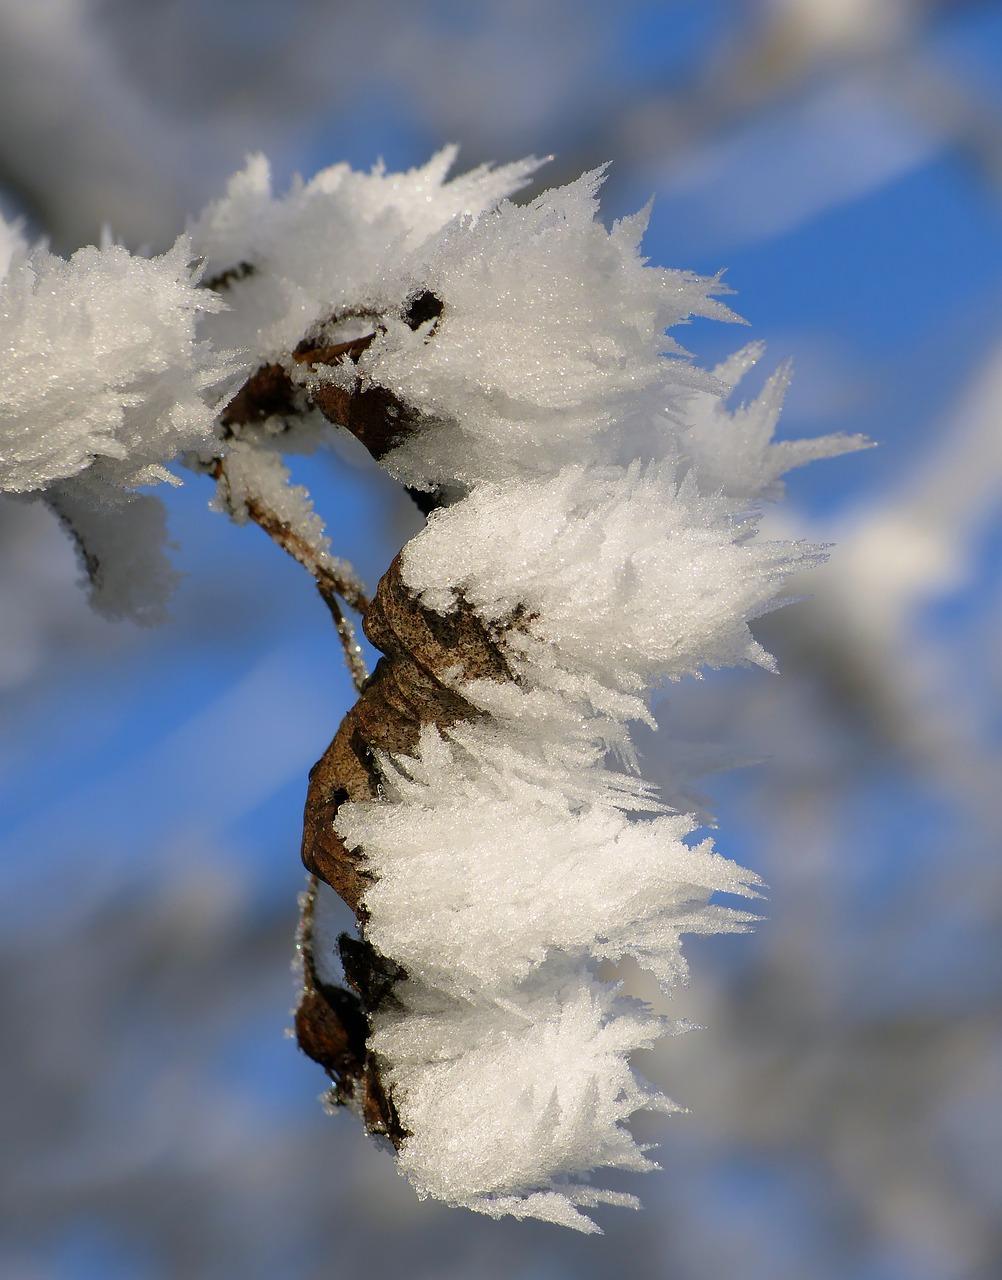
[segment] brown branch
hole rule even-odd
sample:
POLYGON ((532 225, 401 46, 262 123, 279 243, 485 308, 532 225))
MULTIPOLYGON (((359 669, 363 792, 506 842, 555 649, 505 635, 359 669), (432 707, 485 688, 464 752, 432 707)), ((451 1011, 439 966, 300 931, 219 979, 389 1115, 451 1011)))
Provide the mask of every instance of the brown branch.
MULTIPOLYGON (((372 1015, 390 1001, 404 971, 365 941, 366 912, 363 899, 371 878, 362 849, 347 846, 334 829, 342 803, 377 799, 380 790, 379 753, 412 754, 426 724, 443 728, 481 714, 455 689, 464 681, 476 679, 512 680, 497 636, 462 599, 444 616, 424 607, 404 584, 398 555, 381 580, 371 603, 361 605, 365 635, 383 655, 320 761, 311 770, 304 815, 302 858, 312 877, 304 901, 298 944, 303 963, 303 990, 296 1016, 296 1034, 302 1050, 325 1068, 333 1083, 333 1099, 359 1107, 370 1131, 386 1135, 398 1146, 406 1135, 367 1041, 372 1015), (314 958, 314 906, 318 877, 338 893, 356 916, 361 939, 341 935, 338 946, 348 991, 321 982, 314 958)), ((378 462, 404 436, 423 427, 425 419, 418 409, 360 376, 347 386, 323 378, 323 369, 357 362, 383 328, 382 318, 358 311, 331 316, 331 325, 348 318, 371 320, 374 332, 339 344, 304 338, 290 358, 318 374, 301 387, 279 363, 260 367, 226 406, 221 423, 234 434, 273 415, 292 415, 309 406, 355 436, 378 462)), ((310 571, 339 624, 343 583, 326 591, 312 549, 299 544, 290 528, 251 499, 247 515, 310 571)), ((443 312, 442 302, 430 291, 420 291, 400 312, 410 327, 428 326, 429 341, 443 312)), ((216 479, 225 478, 225 458, 213 462, 216 479)), ((435 496, 418 495, 427 511, 435 496)))
MULTIPOLYGON (((248 517, 315 578, 320 591, 341 597, 350 607, 363 614, 370 603, 359 582, 352 576, 341 572, 331 566, 302 535, 298 533, 258 496, 252 495, 243 500, 248 517)), ((208 465, 208 474, 228 485, 225 457, 216 458, 208 465)))

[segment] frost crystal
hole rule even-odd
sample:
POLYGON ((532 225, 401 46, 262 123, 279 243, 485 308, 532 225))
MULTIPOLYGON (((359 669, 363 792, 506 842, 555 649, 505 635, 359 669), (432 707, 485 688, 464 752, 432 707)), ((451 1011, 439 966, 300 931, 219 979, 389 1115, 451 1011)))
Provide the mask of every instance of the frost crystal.
MULTIPOLYGON (((384 762, 384 802, 348 807, 337 827, 350 843, 362 843, 379 878, 365 898, 371 919, 366 936, 413 975, 448 993, 471 998, 489 992, 504 996, 553 954, 618 959, 629 953, 651 964, 667 983, 685 974, 677 942, 682 928, 696 929, 711 892, 746 893, 756 879, 713 852, 710 841, 686 845, 696 823, 674 812, 631 821, 629 795, 603 788, 600 779, 578 774, 574 795, 553 785, 553 769, 543 778, 530 751, 515 760, 512 742, 466 736, 463 745, 425 729, 418 758, 384 762)), ((746 917, 713 909, 707 916, 739 926, 746 917)))
POLYGON ((785 574, 802 564, 806 553, 786 544, 772 544, 752 538, 753 529, 719 495, 701 496, 691 473, 679 481, 677 463, 615 469, 567 467, 552 477, 509 486, 479 484, 463 501, 432 516, 427 527, 404 551, 404 576, 428 604, 443 613, 460 592, 487 622, 499 622, 521 605, 529 619, 507 639, 526 682, 558 682, 560 688, 614 714, 645 716, 641 695, 660 680, 696 673, 701 667, 771 661, 748 631, 747 622, 770 605, 785 574))
POLYGON ((681 350, 663 331, 693 315, 730 318, 731 312, 712 296, 723 291, 718 281, 646 266, 638 251, 648 212, 620 221, 608 233, 597 218, 600 171, 520 207, 509 204, 473 223, 455 223, 414 254, 408 269, 445 304, 431 342, 426 331, 390 323, 360 360, 361 374, 424 410, 430 427, 392 453, 385 464, 405 482, 420 487, 502 481, 532 472, 550 474, 563 463, 635 457, 638 443, 630 427, 667 407, 690 389, 712 385, 706 375, 679 357, 681 350))
POLYGON ((162 618, 165 600, 176 578, 165 558, 166 516, 158 498, 132 493, 137 487, 176 479, 165 465, 183 451, 204 445, 214 437, 220 385, 239 366, 231 354, 214 351, 198 332, 199 320, 225 305, 217 296, 200 286, 189 241, 182 235, 169 252, 154 258, 133 255, 117 244, 84 248, 65 261, 40 246, 31 251, 9 229, 0 244, 0 258, 10 257, 0 292, 0 492, 43 497, 72 534, 90 584, 93 605, 110 616, 152 622, 162 618))
POLYGON ((419 1192, 494 1216, 535 1217, 588 1232, 599 1229, 578 1207, 606 1203, 638 1207, 635 1197, 594 1188, 579 1180, 582 1171, 595 1167, 644 1171, 656 1168, 622 1124, 637 1109, 673 1110, 673 1106, 641 1085, 626 1062, 631 1050, 651 1047, 665 1028, 661 1020, 617 1000, 613 989, 557 962, 519 990, 517 1001, 449 1002, 434 990, 411 983, 401 989, 401 1009, 381 1019, 373 1045, 390 1065, 386 1074, 411 1137, 405 1142, 400 1161, 419 1192))
POLYGON ((83 248, 66 261, 41 248, 15 256, 0 288, 0 491, 20 493, 42 490, 55 481, 75 476, 99 459, 106 477, 127 488, 170 478, 164 465, 181 451, 205 442, 213 433, 215 410, 205 393, 233 369, 230 361, 213 353, 195 335, 199 315, 221 309, 222 300, 199 286, 190 266, 193 250, 183 236, 168 253, 156 258, 136 257, 117 245, 83 248))

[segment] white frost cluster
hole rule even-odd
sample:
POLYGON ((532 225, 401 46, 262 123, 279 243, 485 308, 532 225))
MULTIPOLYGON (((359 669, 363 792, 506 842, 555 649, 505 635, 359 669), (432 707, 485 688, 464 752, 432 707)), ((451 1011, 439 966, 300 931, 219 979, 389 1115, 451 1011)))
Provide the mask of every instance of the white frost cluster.
POLYGON ((595 1166, 643 1172, 657 1167, 620 1124, 624 1116, 638 1109, 675 1111, 672 1104, 643 1085, 628 1066, 629 1053, 652 1046, 668 1028, 638 1004, 627 1007, 611 987, 557 960, 520 986, 516 1000, 487 996, 479 1002, 448 1000, 441 992, 410 983, 400 1009, 383 1018, 372 1043, 385 1062, 384 1077, 412 1134, 405 1142, 400 1163, 419 1192, 495 1216, 535 1217, 588 1232, 596 1227, 580 1210, 603 1202, 635 1207, 634 1196, 591 1187, 581 1180, 581 1172, 595 1166))
POLYGON ((675 461, 623 468, 567 466, 552 476, 505 486, 478 484, 465 500, 432 515, 425 531, 405 551, 406 574, 429 606, 445 613, 459 592, 489 623, 500 623, 520 606, 546 623, 515 629, 506 643, 523 676, 586 696, 597 710, 642 719, 646 713, 642 695, 657 681, 751 660, 769 666, 769 658, 749 633, 746 622, 770 606, 784 577, 810 554, 791 546, 755 540, 746 513, 738 513, 720 494, 702 495, 691 472, 685 476, 675 461))
POLYGON ((134 490, 160 481, 177 482, 166 465, 184 451, 203 446, 214 438, 220 386, 239 364, 231 354, 215 352, 199 332, 200 319, 225 305, 215 294, 201 287, 190 244, 183 235, 167 253, 157 257, 134 256, 116 244, 83 248, 66 261, 40 245, 30 250, 17 231, 0 227, 0 493, 42 498, 67 526, 77 545, 95 607, 108 616, 158 621, 176 576, 166 560, 166 513, 158 498, 134 490))
POLYGON ((755 507, 778 492, 780 473, 812 457, 831 456, 861 442, 839 437, 793 445, 772 443, 787 374, 774 375, 754 403, 731 412, 723 402, 760 350, 749 347, 712 374, 698 370, 663 330, 694 315, 729 315, 713 298, 719 282, 646 266, 638 248, 646 213, 605 229, 597 218, 597 174, 517 208, 507 204, 474 220, 455 222, 414 251, 406 270, 443 301, 433 327, 388 321, 360 360, 356 376, 424 409, 426 421, 385 460, 401 479, 450 497, 402 553, 403 580, 428 608, 445 614, 461 599, 499 636, 515 680, 455 684, 486 715, 443 732, 427 726, 412 757, 383 758, 380 798, 342 806, 335 825, 349 845, 362 850, 375 881, 365 895, 368 940, 407 969, 396 1007, 377 1015, 373 1044, 407 1132, 398 1160, 420 1192, 496 1216, 534 1216, 593 1232, 588 1206, 637 1201, 591 1185, 595 1170, 654 1167, 625 1125, 634 1110, 672 1106, 637 1081, 628 1059, 666 1029, 598 977, 596 964, 632 956, 668 989, 685 980, 681 935, 741 929, 754 917, 713 900, 716 893, 755 897, 757 881, 695 836, 697 818, 666 808, 633 773, 627 723, 650 718, 649 695, 659 684, 721 665, 771 662, 749 631, 749 621, 781 602, 785 579, 818 551, 757 536, 755 507))
POLYGON ((550 475, 565 462, 624 461, 644 447, 652 416, 676 405, 687 391, 712 385, 707 375, 685 360, 671 359, 672 378, 665 379, 665 355, 681 352, 664 330, 692 316, 734 317, 712 294, 723 292, 718 282, 684 272, 647 268, 638 251, 649 211, 621 221, 608 233, 596 217, 601 172, 594 172, 523 207, 508 204, 474 223, 456 223, 414 253, 407 270, 446 304, 433 336, 399 322, 388 324, 359 361, 361 376, 387 387, 408 403, 420 405, 429 419, 428 429, 401 444, 384 462, 402 481, 420 488, 506 481, 530 473, 550 475))
POLYGON ((405 265, 411 253, 455 219, 475 216, 525 185, 541 162, 531 159, 495 169, 484 166, 451 180, 447 179, 459 149, 447 146, 423 166, 404 173, 386 173, 380 165, 368 173, 355 172, 347 164, 332 165, 306 182, 298 178, 284 195, 273 195, 269 163, 257 154, 230 181, 225 195, 207 207, 189 229, 195 249, 205 259, 207 276, 235 272, 225 290, 230 306, 209 328, 219 345, 249 350, 258 362, 283 359, 310 330, 340 311, 379 313, 400 303, 408 287, 405 265))
POLYGON ((39 491, 99 463, 104 476, 127 489, 168 479, 164 464, 181 452, 212 437, 216 407, 206 393, 233 369, 231 363, 215 354, 195 333, 199 315, 219 310, 224 305, 216 295, 199 287, 189 242, 182 236, 168 253, 150 258, 130 254, 119 245, 83 248, 66 261, 40 247, 29 253, 15 253, 0 288, 0 491, 18 493, 39 491))
MULTIPOLYGON (((577 959, 637 957, 668 983, 685 974, 677 943, 682 927, 697 926, 711 892, 748 893, 756 878, 714 852, 710 841, 685 844, 696 824, 688 815, 661 812, 645 797, 601 786, 601 780, 560 788, 559 769, 538 770, 532 747, 495 726, 493 734, 475 725, 459 728, 449 739, 426 727, 417 758, 386 763, 383 804, 347 807, 338 824, 344 838, 363 845, 380 878, 367 894, 369 941, 403 965, 412 977, 458 996, 475 998, 486 990, 505 993, 557 953, 577 959), (642 820, 631 819, 622 805, 656 809, 642 820), (444 890, 441 879, 444 864, 451 868, 451 884, 444 890)), ((713 920, 743 922, 743 914, 719 910, 713 920)))

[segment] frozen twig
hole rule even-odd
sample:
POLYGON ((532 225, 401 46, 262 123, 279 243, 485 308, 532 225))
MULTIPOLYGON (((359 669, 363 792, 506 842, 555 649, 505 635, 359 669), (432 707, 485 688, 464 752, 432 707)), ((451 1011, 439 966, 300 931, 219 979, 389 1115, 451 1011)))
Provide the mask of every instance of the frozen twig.
POLYGON ((217 480, 225 504, 232 514, 238 508, 242 517, 254 523, 281 548, 308 571, 313 578, 318 592, 330 612, 344 651, 345 659, 357 690, 361 690, 367 676, 361 649, 351 622, 344 616, 341 601, 362 614, 370 605, 362 584, 346 566, 335 561, 324 548, 313 543, 276 511, 260 493, 242 491, 236 504, 227 456, 213 458, 205 467, 206 472, 217 480))

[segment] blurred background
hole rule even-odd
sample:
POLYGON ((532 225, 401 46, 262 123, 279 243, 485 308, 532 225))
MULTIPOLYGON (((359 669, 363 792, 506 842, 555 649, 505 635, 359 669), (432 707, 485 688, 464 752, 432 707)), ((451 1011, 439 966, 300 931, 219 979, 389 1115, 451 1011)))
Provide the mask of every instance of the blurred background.
MULTIPOLYGON (((129 244, 162 247, 253 148, 268 151, 280 182, 338 160, 406 168, 456 140, 465 165, 554 152, 544 186, 611 159, 604 214, 614 218, 657 196, 646 250, 656 264, 726 272, 751 331, 700 322, 681 336, 705 363, 758 336, 797 365, 782 434, 866 431, 880 448, 795 473, 774 527, 836 545, 800 601, 759 626, 784 673, 729 672, 673 688, 660 702, 661 733, 642 739, 648 774, 679 788, 678 743, 707 767, 690 785, 719 819, 719 846, 769 881, 768 917, 753 936, 690 941, 693 982, 670 1010, 707 1028, 668 1041, 642 1065, 690 1113, 641 1125, 661 1146, 664 1173, 617 1183, 643 1196, 644 1212, 598 1211, 606 1236, 589 1239, 540 1224, 499 1223, 418 1201, 351 1117, 321 1112, 322 1075, 288 1040, 304 779, 353 696, 328 619, 304 575, 259 534, 209 513, 207 483, 194 477, 167 499, 183 580, 169 624, 148 632, 89 613, 69 545, 41 505, 0 504, 0 814, 0 1110, 0 1274, 13 1280, 277 1277, 763 1280, 989 1280, 1002 1274, 1002 870, 995 844, 1002 814, 1002 4, 955 0, 490 0, 459 2, 276 0, 0 0, 0 205, 64 252, 95 239, 105 221, 129 244)), ((407 501, 373 468, 336 451, 295 463, 344 554, 371 584, 418 521, 407 501)))

